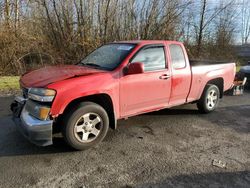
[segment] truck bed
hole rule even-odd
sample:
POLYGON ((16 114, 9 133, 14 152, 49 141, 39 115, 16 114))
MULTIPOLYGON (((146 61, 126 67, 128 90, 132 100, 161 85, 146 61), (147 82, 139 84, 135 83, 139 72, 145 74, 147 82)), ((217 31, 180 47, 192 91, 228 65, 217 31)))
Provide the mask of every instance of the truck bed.
POLYGON ((233 62, 225 61, 218 61, 204 60, 190 60, 190 65, 192 66, 196 66, 209 65, 224 64, 232 63, 233 62))
POLYGON ((207 83, 207 82, 216 78, 220 78, 224 80, 223 87, 223 91, 226 91, 232 87, 233 79, 234 81, 235 71, 235 63, 215 62, 211 63, 210 61, 202 61, 204 62, 196 63, 189 68, 191 68, 192 76, 192 82, 190 92, 188 98, 188 102, 192 101, 196 99, 199 99, 204 89, 204 87, 207 83))

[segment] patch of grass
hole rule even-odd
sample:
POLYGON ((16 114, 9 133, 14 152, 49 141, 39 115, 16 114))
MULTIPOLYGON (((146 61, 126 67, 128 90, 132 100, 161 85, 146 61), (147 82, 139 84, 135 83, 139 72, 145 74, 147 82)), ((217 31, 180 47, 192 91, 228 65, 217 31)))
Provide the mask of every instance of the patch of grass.
POLYGON ((0 76, 0 90, 18 90, 19 88, 19 78, 21 77, 17 76, 0 76))

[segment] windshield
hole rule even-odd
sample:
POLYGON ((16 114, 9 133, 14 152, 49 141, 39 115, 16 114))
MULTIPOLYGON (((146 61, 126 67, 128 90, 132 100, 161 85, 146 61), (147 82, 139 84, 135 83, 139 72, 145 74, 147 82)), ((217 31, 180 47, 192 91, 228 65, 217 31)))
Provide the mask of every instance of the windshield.
POLYGON ((98 69, 111 70, 115 69, 126 57, 134 48, 135 46, 135 44, 124 44, 119 43, 115 44, 110 44, 104 45, 97 49, 86 57, 80 62, 80 65, 90 66, 98 69))

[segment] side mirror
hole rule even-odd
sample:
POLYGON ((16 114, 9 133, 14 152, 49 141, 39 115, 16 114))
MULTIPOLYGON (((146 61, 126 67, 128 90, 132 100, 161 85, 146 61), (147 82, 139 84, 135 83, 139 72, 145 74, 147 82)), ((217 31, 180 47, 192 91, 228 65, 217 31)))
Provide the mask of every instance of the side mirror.
POLYGON ((140 62, 136 62, 134 63, 130 63, 128 66, 127 73, 125 74, 129 75, 134 74, 139 74, 144 73, 144 64, 140 62))

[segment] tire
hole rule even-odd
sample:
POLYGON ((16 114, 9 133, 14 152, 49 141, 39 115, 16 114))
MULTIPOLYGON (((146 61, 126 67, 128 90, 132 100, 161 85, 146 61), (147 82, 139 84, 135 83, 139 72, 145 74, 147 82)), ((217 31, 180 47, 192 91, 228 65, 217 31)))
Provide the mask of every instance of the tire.
POLYGON ((197 106, 200 112, 203 113, 209 113, 214 111, 218 105, 220 96, 220 92, 218 87, 216 85, 208 84, 205 88, 201 97, 197 103, 197 106))
POLYGON ((95 146, 102 141, 105 137, 108 131, 109 127, 109 120, 107 112, 99 105, 95 103, 91 102, 83 102, 75 108, 71 110, 71 113, 69 113, 63 118, 63 122, 62 133, 65 140, 69 146, 77 150, 84 150, 95 146))

